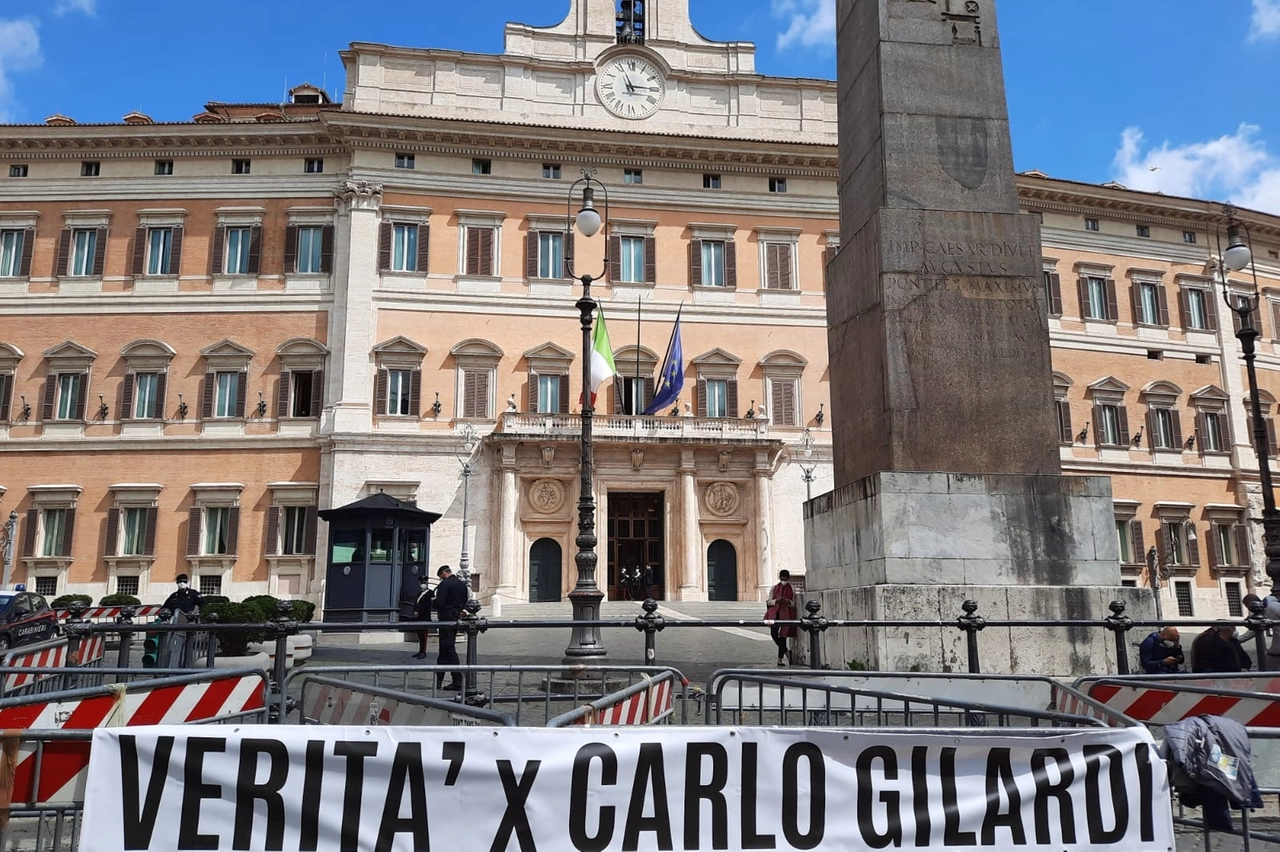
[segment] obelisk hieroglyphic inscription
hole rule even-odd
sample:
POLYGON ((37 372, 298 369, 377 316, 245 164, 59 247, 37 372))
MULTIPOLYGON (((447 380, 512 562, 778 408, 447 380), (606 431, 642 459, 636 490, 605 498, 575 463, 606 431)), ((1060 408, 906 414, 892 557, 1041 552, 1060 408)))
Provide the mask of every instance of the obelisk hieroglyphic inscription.
POLYGON ((882 471, 936 471, 991 474, 1057 474, 1059 466, 1038 221, 1018 208, 994 0, 838 0, 842 251, 832 265, 828 306, 836 487, 882 471))

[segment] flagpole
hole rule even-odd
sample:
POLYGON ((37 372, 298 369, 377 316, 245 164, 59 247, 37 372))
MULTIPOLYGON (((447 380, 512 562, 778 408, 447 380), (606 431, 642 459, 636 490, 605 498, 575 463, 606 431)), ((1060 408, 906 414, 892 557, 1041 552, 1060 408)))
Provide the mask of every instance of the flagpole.
MULTIPOLYGON (((641 350, 641 323, 642 301, 641 297, 637 295, 637 335, 636 358, 636 387, 640 389, 639 393, 641 402, 643 403, 644 397, 643 385, 641 381, 640 348, 641 350)), ((643 405, 639 406, 639 411, 635 403, 635 390, 631 395, 631 406, 633 415, 643 413, 643 405)))

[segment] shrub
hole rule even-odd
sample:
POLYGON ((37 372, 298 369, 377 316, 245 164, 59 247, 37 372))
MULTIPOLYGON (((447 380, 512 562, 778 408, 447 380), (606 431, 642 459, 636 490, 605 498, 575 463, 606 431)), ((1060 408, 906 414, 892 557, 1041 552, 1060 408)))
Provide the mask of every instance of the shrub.
MULTIPOLYGON (((262 621, 257 607, 246 603, 234 603, 223 601, 210 603, 206 597, 206 604, 201 611, 202 620, 207 620, 215 616, 219 624, 250 624, 262 621)), ((247 654, 247 644, 265 641, 267 633, 263 630, 247 630, 215 633, 219 643, 219 656, 243 656, 247 654)))
POLYGON ((104 606, 137 606, 141 605, 140 599, 135 596, 121 593, 117 593, 105 596, 99 601, 99 605, 104 606))
POLYGON ((255 595, 244 599, 242 604, 253 609, 258 615, 253 621, 267 621, 272 620, 277 616, 278 599, 270 595, 255 595))
POLYGON ((91 596, 83 594, 65 594, 56 598, 50 602, 50 606, 55 609, 66 608, 78 603, 87 606, 92 605, 93 601, 91 596))
POLYGON ((308 601, 295 600, 290 602, 292 607, 292 618, 301 623, 307 623, 313 620, 316 604, 308 601))
POLYGON ((206 605, 231 603, 229 597, 221 595, 203 595, 203 599, 206 605))

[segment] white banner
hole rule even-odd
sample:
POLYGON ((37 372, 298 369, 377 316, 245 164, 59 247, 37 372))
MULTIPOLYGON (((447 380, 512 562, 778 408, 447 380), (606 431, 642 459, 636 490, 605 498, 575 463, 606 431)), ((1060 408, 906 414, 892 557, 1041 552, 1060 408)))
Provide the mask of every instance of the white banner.
POLYGON ((641 850, 791 850, 880 848, 1164 852, 1175 846, 1166 771, 1145 728, 1066 730, 1014 736, 782 728, 514 729, 286 726, 178 726, 95 730, 80 847, 100 852, 135 850, 300 850, 304 852, 474 851, 633 852, 641 850))

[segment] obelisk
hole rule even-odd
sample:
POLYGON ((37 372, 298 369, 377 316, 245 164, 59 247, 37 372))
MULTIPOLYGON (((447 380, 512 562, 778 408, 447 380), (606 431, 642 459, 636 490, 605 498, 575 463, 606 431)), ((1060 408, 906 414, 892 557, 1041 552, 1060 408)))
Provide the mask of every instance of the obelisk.
MULTIPOLYGON (((955 619, 967 598, 989 619, 1102 618, 1116 597, 1141 609, 1132 590, 1122 591, 1109 478, 1061 476, 1038 220, 1019 212, 994 0, 837 0, 842 248, 829 269, 828 316, 836 490, 806 505, 807 588, 821 600, 826 618, 955 619)), ((1067 674, 1107 665, 1108 636, 1055 632, 1039 637, 1007 630, 984 633, 985 669, 1067 674)), ((843 632, 827 656, 836 666, 851 659, 883 669, 964 665, 959 631, 867 632, 859 638, 843 632)))

